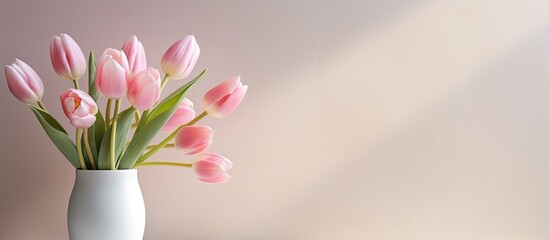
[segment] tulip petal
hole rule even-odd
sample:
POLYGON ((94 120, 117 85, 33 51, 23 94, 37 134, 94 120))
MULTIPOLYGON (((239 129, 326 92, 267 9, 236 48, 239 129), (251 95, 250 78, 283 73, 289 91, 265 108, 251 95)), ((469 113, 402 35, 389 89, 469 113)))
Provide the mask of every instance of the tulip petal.
POLYGON ((70 89, 63 93, 60 97, 64 113, 70 121, 72 125, 78 128, 87 128, 91 127, 94 123, 96 119, 95 115, 97 111, 97 107, 96 103, 92 99, 90 103, 87 101, 91 99, 87 93, 81 90, 75 89, 70 89))
POLYGON ((228 181, 233 177, 227 174, 228 173, 224 173, 219 176, 215 178, 200 178, 198 179, 204 182, 211 183, 224 183, 228 181))
POLYGON ((20 68, 26 77, 27 82, 30 89, 31 89, 38 99, 41 99, 44 91, 44 87, 43 83, 41 79, 38 75, 29 65, 22 61, 18 59, 16 59, 16 63, 20 68))
POLYGON ((82 129, 89 128, 95 122, 96 118, 96 116, 91 114, 86 115, 86 116, 78 118, 70 119, 71 124, 75 127, 80 128, 84 128, 82 129))
POLYGON ((223 101, 225 102, 218 104, 216 104, 216 106, 220 106, 212 112, 213 113, 208 112, 212 117, 221 118, 226 116, 233 112, 236 109, 243 99, 247 91, 247 85, 236 90, 223 101))
POLYGON ((64 47, 63 49, 63 44, 61 38, 57 36, 54 36, 51 42, 50 49, 50 55, 52 64, 56 73, 68 80, 72 80, 72 76, 70 72, 70 67, 66 57, 66 53, 64 47))
POLYGON ((173 131, 178 127, 191 121, 195 116, 195 112, 192 108, 192 103, 191 101, 190 106, 191 107, 185 106, 183 102, 170 118, 167 122, 163 128, 164 131, 172 132, 173 131))
POLYGON ((84 55, 82 51, 78 45, 73 38, 66 34, 61 34, 61 39, 62 45, 66 55, 66 61, 68 65, 71 78, 73 80, 79 79, 85 72, 86 68, 86 60, 84 55))
POLYGON ((105 96, 112 99, 118 99, 124 97, 127 90, 126 81, 126 72, 124 68, 120 65, 112 58, 107 60, 104 64, 102 68, 101 77, 101 84, 98 90, 105 96))
POLYGON ((216 86, 204 94, 203 101, 206 109, 210 108, 213 104, 214 105, 220 100, 227 95, 232 93, 237 87, 240 82, 240 76, 236 76, 229 79, 216 86))
POLYGON ((175 138, 175 145, 178 150, 183 153, 188 155, 192 155, 201 152, 205 149, 210 146, 212 142, 212 138, 214 131, 210 127, 206 126, 195 125, 193 126, 188 126, 181 129, 177 134, 175 138))
MULTIPOLYGON (((5 68, 5 73, 9 89, 16 98, 21 101, 27 103, 36 103, 40 98, 35 94, 27 83, 27 80, 25 76, 20 74, 17 68, 20 68, 14 64, 10 66, 6 65, 5 68)), ((21 71, 23 70, 18 69, 21 71)))

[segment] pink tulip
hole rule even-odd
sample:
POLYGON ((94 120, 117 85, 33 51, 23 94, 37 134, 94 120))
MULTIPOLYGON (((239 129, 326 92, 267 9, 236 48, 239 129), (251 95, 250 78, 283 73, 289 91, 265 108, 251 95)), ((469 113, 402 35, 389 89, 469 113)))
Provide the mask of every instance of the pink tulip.
POLYGON ((159 71, 151 67, 146 70, 142 71, 133 77, 129 84, 128 89, 127 97, 129 102, 137 109, 142 111, 149 110, 156 102, 160 97, 161 89, 160 85, 161 83, 159 71))
POLYGON ((213 130, 209 127, 205 126, 194 125, 196 126, 188 126, 181 129, 177 134, 175 138, 175 145, 177 149, 181 152, 185 154, 190 155, 196 154, 202 151, 211 145, 212 141, 213 130))
POLYGON ((126 54, 129 66, 129 70, 132 76, 136 74, 147 69, 147 63, 146 58, 145 51, 142 44, 135 35, 131 35, 122 46, 122 50, 126 54))
POLYGON ((79 128, 87 128, 91 127, 94 123, 96 119, 95 115, 98 111, 98 107, 92 98, 85 92, 81 90, 75 89, 68 89, 65 93, 61 95, 61 102, 64 113, 69 118, 70 122, 74 127, 79 128))
POLYGON ((222 183, 227 181, 232 177, 225 172, 231 169, 233 165, 231 161, 224 157, 217 154, 211 153, 203 153, 198 156, 193 165, 193 168, 201 181, 212 183, 222 183))
POLYGON ((5 73, 7 81, 8 87, 14 96, 19 100, 28 104, 36 103, 40 100, 42 96, 44 91, 44 87, 42 81, 35 71, 28 65, 22 61, 16 58, 16 61, 10 65, 5 65, 5 73))
POLYGON ((84 55, 82 51, 78 45, 69 35, 65 34, 61 34, 60 36, 54 36, 51 42, 50 47, 50 55, 52 64, 56 73, 60 76, 65 78, 69 80, 77 80, 85 73, 86 69, 86 60, 84 55))
POLYGON ((110 99, 119 99, 125 96, 127 91, 127 87, 129 80, 129 71, 128 62, 125 54, 123 51, 107 48, 103 53, 98 63, 95 78, 95 85, 99 93, 110 99))
POLYGON ((233 112, 240 103, 244 97, 246 93, 248 85, 242 86, 240 80, 240 76, 236 76, 227 80, 215 87, 210 90, 204 95, 203 100, 205 107, 207 113, 212 116, 218 118, 222 118, 233 112))
POLYGON ((169 75, 171 79, 177 80, 186 78, 190 74, 194 67, 198 59, 200 53, 200 49, 193 35, 189 35, 180 40, 175 43, 168 49, 164 55, 161 60, 161 66, 165 73, 169 75))
POLYGON ((173 131, 180 126, 189 122, 195 117, 195 112, 193 109, 193 103, 188 99, 186 97, 178 107, 174 113, 166 123, 164 127, 163 128, 164 131, 172 132, 173 131))

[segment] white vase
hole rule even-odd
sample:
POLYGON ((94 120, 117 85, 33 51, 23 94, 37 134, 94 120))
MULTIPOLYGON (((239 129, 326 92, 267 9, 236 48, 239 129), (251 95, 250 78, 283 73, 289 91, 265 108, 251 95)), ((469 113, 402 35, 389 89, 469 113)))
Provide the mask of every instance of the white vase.
POLYGON ((68 226, 69 236, 71 240, 132 240, 143 239, 145 224, 145 207, 141 191, 139 186, 136 169, 129 170, 76 170, 76 179, 70 199, 68 210, 68 226))

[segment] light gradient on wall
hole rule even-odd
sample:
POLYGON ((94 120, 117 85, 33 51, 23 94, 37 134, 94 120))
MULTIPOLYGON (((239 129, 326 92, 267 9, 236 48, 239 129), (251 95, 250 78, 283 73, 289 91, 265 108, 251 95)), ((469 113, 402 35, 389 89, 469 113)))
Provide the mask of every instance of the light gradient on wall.
MULTIPOLYGON (((106 47, 119 47, 129 35, 136 34, 144 45, 150 65, 159 68, 159 59, 170 44, 187 34, 195 34, 203 51, 195 72, 208 66, 208 76, 189 94, 197 107, 201 107, 201 93, 228 77, 239 74, 249 87, 248 95, 239 109, 226 119, 208 119, 203 122, 215 129, 213 151, 223 154, 235 162, 230 183, 216 185, 200 183, 187 169, 149 168, 140 170, 140 180, 147 207, 146 239, 497 239, 549 239, 549 199, 547 155, 549 90, 549 1, 429 1, 425 0, 353 1, 325 1, 161 1, 154 3, 94 1, 75 3, 67 1, 40 2, 22 1, 4 1, 0 10, 0 60, 7 65, 17 57, 32 65, 45 82, 46 90, 44 101, 52 113, 68 126, 58 105, 58 97, 71 83, 56 76, 49 62, 49 42, 52 36, 64 32, 74 37, 85 51, 101 52, 106 47)), ((0 88, 2 119, 2 158, 0 170, 0 239, 66 239, 66 209, 75 173, 42 131, 31 112, 14 99, 4 83, 0 88)), ((167 150, 156 157, 162 160, 193 161, 172 150, 167 150)), ((184 83, 173 81, 167 87, 171 90, 184 83)))

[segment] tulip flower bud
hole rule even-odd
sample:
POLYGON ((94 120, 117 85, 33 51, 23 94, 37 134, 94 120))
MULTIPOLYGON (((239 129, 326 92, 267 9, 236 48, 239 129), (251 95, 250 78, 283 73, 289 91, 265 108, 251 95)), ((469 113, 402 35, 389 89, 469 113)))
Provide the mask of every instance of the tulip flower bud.
POLYGON ((127 97, 129 102, 137 109, 142 111, 149 110, 156 102, 160 97, 161 89, 160 85, 161 83, 159 71, 151 67, 146 70, 142 71, 133 77, 129 84, 128 89, 127 97))
POLYGON ((177 149, 181 152, 185 154, 190 155, 196 154, 202 151, 211 145, 212 141, 212 136, 214 131, 210 127, 204 126, 200 126, 196 125, 194 126, 188 126, 181 129, 177 134, 175 138, 175 145, 177 149))
POLYGON ((189 35, 180 40, 175 43, 168 49, 164 55, 161 60, 161 65, 164 72, 169 75, 171 79, 177 80, 186 78, 190 74, 194 67, 198 59, 200 53, 200 49, 193 35, 189 35))
POLYGON ((8 88, 17 99, 25 103, 29 104, 36 103, 40 100, 42 96, 44 91, 44 87, 42 81, 35 71, 28 65, 22 61, 16 58, 16 61, 10 65, 5 65, 5 75, 7 80, 8 88))
POLYGON ((65 34, 61 34, 60 36, 54 36, 51 42, 50 47, 50 55, 52 64, 56 73, 60 76, 68 80, 77 80, 85 73, 86 69, 86 60, 84 55, 82 51, 78 45, 69 35, 65 34))
POLYGON ((204 95, 203 100, 206 111, 210 116, 218 118, 222 118, 233 112, 240 103, 244 97, 246 93, 248 85, 242 86, 240 79, 240 75, 229 79, 215 87, 210 90, 204 95))
POLYGON ((95 85, 99 93, 110 99, 119 99, 125 96, 127 91, 127 85, 129 81, 129 71, 128 62, 125 54, 123 51, 107 48, 103 53, 98 63, 95 78, 95 85))
POLYGON ((126 54, 129 66, 129 71, 132 76, 138 73, 147 69, 147 63, 146 58, 145 51, 142 44, 135 35, 131 35, 122 46, 122 50, 126 54))
POLYGON ((166 123, 162 130, 170 132, 174 131, 174 130, 180 126, 189 122, 195 117, 195 112, 193 109, 193 104, 189 99, 185 98, 182 102, 178 107, 174 113, 166 123))
POLYGON ((232 177, 225 172, 231 169, 233 165, 231 161, 224 157, 214 153, 203 153, 198 156, 193 165, 193 169, 194 169, 198 176, 199 180, 206 182, 213 183, 222 183, 227 181, 232 177))
POLYGON ((87 128, 91 127, 94 123, 96 119, 95 115, 98 111, 98 108, 94 100, 85 92, 81 90, 75 89, 68 89, 65 93, 61 95, 61 102, 64 113, 69 118, 70 122, 74 127, 79 128, 87 128))

